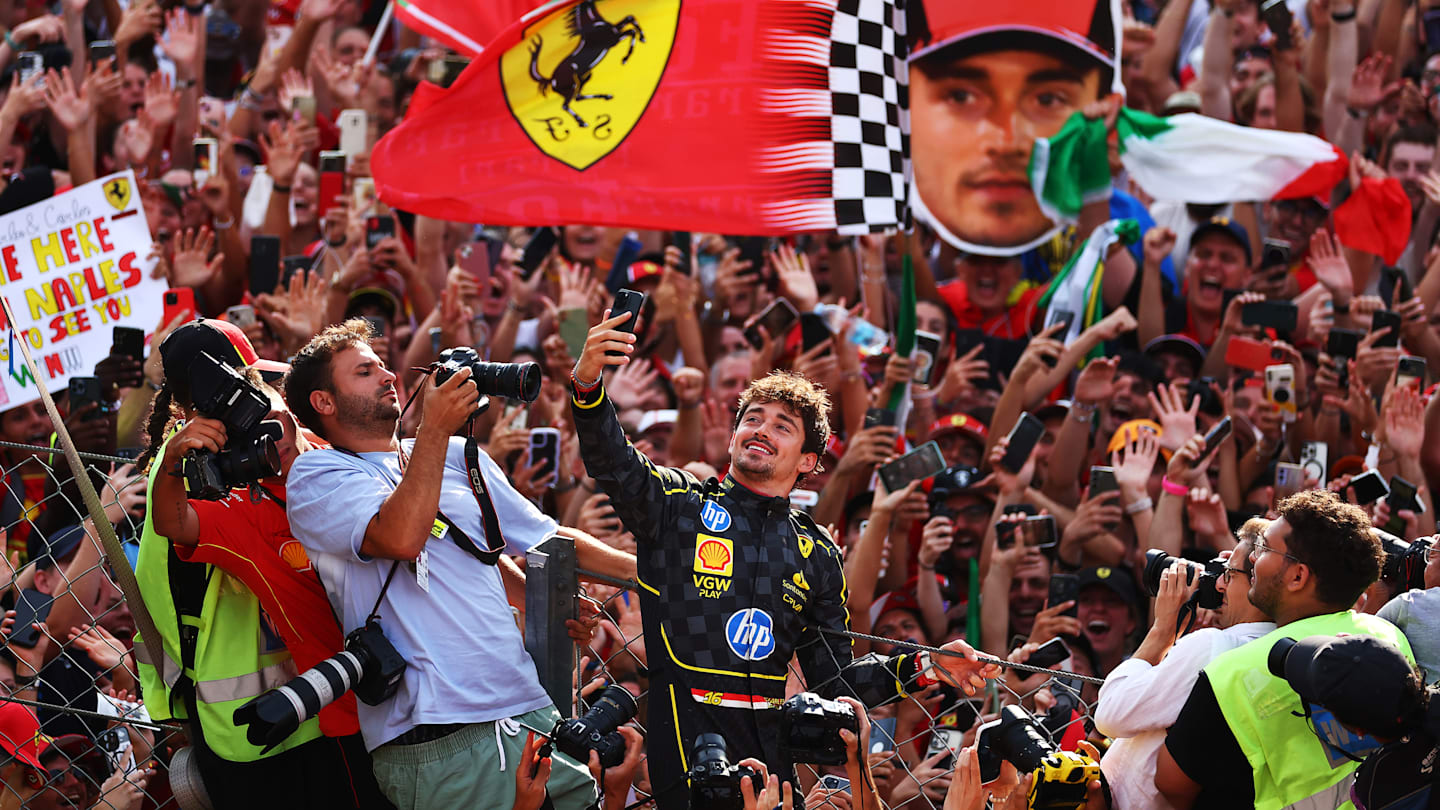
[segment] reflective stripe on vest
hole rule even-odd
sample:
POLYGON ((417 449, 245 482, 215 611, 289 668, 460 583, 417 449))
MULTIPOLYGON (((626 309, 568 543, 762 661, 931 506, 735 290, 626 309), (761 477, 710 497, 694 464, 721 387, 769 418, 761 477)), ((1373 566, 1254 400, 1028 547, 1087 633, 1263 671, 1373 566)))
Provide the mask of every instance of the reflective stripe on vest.
MULTIPOLYGON (((297 674, 292 661, 288 660, 264 668, 259 671, 228 678, 197 682, 196 688, 197 699, 206 703, 219 703, 238 700, 248 700, 285 684, 297 674)), ((166 654, 159 670, 167 686, 173 688, 180 675, 180 666, 166 654)), ((153 666, 144 647, 136 647, 136 658, 138 663, 153 666)))
MULTIPOLYGON (((1223 716, 1251 766, 1257 810, 1280 810, 1330 790, 1358 767, 1352 760, 1327 756, 1326 749, 1302 715, 1305 707, 1286 681, 1269 673, 1267 655, 1280 637, 1300 640, 1314 636, 1331 636, 1342 633, 1374 636, 1393 644, 1413 661, 1409 643, 1395 626, 1378 617, 1346 611, 1296 621, 1221 655, 1204 668, 1223 716)), ((1341 807, 1352 807, 1347 800, 1341 807)))

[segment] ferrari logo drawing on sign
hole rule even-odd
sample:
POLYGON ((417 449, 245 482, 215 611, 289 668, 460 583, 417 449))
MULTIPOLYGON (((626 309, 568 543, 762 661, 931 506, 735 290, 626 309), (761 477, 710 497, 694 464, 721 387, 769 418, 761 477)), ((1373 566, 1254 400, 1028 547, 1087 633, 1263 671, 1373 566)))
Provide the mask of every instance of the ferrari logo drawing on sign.
POLYGON ((547 155, 582 172, 614 150, 639 122, 660 82, 673 47, 680 14, 680 0, 583 0, 576 4, 543 17, 524 31, 528 47, 513 47, 502 55, 500 65, 501 83, 510 112, 535 145, 547 155))
POLYGON ((105 183, 103 194, 106 200, 118 211, 124 211, 131 199, 131 186, 127 177, 114 177, 105 183))

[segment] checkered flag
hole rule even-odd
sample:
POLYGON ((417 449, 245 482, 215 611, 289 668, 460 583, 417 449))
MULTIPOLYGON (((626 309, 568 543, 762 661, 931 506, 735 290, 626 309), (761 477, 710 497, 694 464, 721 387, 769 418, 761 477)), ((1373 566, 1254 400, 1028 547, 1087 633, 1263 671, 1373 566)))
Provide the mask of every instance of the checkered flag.
POLYGON ((792 4, 768 4, 764 54, 775 66, 772 74, 784 84, 763 94, 763 111, 777 119, 775 144, 762 150, 761 167, 777 175, 788 192, 781 201, 766 203, 765 214, 780 226, 793 231, 838 228, 841 233, 854 234, 902 228, 908 223, 909 124, 904 12, 892 0, 806 0, 792 4))

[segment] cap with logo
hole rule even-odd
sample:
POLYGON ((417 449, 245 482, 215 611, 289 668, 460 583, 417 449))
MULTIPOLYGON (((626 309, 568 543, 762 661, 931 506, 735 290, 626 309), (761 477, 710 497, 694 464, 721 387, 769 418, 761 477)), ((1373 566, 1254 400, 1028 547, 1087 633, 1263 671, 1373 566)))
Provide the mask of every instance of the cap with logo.
POLYGON ((1390 737, 1402 735, 1406 723, 1420 707, 1422 685, 1413 675, 1413 666, 1400 650, 1382 639, 1366 635, 1349 636, 1314 636, 1298 641, 1283 638, 1278 640, 1269 655, 1268 665, 1271 673, 1286 680, 1304 702, 1320 706, 1330 711, 1342 724, 1370 733, 1390 737))
POLYGON ((873 627, 880 617, 891 610, 904 610, 910 612, 923 623, 923 613, 916 597, 906 590, 893 590, 876 599, 870 610, 871 626, 873 627))
POLYGON ((0 747, 9 755, 38 770, 44 770, 40 757, 41 745, 48 744, 48 738, 41 734, 38 720, 30 708, 17 703, 3 702, 0 706, 0 747))
POLYGON ((962 432, 979 441, 982 445, 988 441, 989 434, 988 429, 981 421, 972 416, 962 413, 957 413, 942 417, 933 423, 929 430, 929 438, 935 439, 943 435, 955 432, 962 432))
POLYGON ((649 260, 638 260, 631 263, 626 270, 627 282, 633 284, 645 279, 654 278, 658 279, 663 273, 663 267, 659 263, 649 260))
POLYGON ((1135 608, 1139 603, 1139 594, 1133 579, 1127 569, 1101 566, 1082 569, 1077 574, 1079 592, 1090 586, 1099 586, 1107 589, 1119 596, 1128 604, 1135 608))
MULTIPOLYGON (((1147 431, 1153 434, 1158 438, 1163 436, 1163 428, 1157 422, 1147 419, 1134 419, 1120 425, 1112 436, 1107 446, 1107 453, 1114 453, 1137 440, 1142 431, 1147 431)), ((1160 451, 1162 457, 1168 461, 1172 454, 1169 449, 1162 447, 1160 451)))
POLYGON ((287 364, 260 359, 243 331, 237 326, 224 320, 200 318, 180 326, 164 339, 159 348, 167 385, 185 400, 190 400, 188 382, 191 369, 203 352, 236 369, 254 366, 268 380, 284 374, 289 369, 287 364))
MULTIPOLYGON (((911 61, 956 43, 971 40, 998 40, 1012 49, 1018 37, 1040 39, 1032 48, 1050 53, 1058 43, 1112 70, 1112 85, 1119 87, 1120 72, 1116 63, 1121 20, 1112 7, 1111 0, 1070 0, 1061 4, 1044 0, 1009 0, 997 3, 925 0, 914 4, 922 14, 911 10, 907 18, 912 44, 911 61)), ((991 44, 976 42, 983 47, 991 44)))
POLYGON ((1247 267, 1253 261, 1250 241, 1248 230, 1242 225, 1228 217, 1213 217, 1208 221, 1199 225, 1191 234, 1188 247, 1191 251, 1202 237, 1209 234, 1221 234, 1227 236, 1239 245, 1245 253, 1247 267))

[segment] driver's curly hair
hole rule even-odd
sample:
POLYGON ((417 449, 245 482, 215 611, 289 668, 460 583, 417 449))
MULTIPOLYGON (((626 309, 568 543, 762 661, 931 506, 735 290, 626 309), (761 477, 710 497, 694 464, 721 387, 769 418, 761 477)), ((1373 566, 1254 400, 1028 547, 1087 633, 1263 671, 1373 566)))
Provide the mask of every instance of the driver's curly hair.
MULTIPOLYGON (((741 394, 732 429, 738 428, 741 418, 752 404, 780 403, 793 411, 800 417, 805 429, 805 440, 801 451, 823 457, 830 435, 830 398, 824 388, 798 373, 787 371, 774 371, 765 377, 752 382, 741 394)), ((818 461, 814 473, 822 472, 818 461)))

